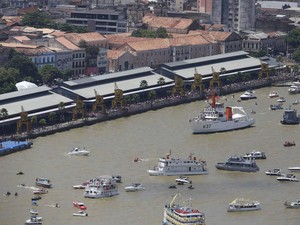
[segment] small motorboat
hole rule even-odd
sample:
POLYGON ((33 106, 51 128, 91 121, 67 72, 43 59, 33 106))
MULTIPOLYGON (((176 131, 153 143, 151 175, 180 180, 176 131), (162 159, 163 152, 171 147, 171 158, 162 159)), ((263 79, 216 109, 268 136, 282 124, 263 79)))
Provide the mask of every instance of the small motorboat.
POLYGON ((15 175, 23 175, 25 174, 21 171, 20 171, 15 175))
POLYGON ((112 175, 112 177, 115 181, 116 180, 117 183, 122 183, 122 177, 119 175, 112 175))
POLYGON ((34 209, 30 209, 30 214, 33 215, 38 215, 38 211, 34 209))
POLYGON ((282 103, 278 103, 280 104, 271 104, 270 106, 270 110, 278 110, 283 109, 283 107, 282 103))
POLYGON ((38 186, 40 186, 46 188, 51 188, 52 186, 51 181, 49 179, 45 178, 36 178, 36 180, 35 184, 38 186))
POLYGON ((192 183, 192 181, 190 181, 188 177, 178 177, 180 178, 176 178, 175 181, 178 183, 184 183, 182 184, 188 183, 192 183))
POLYGON ((80 210, 80 211, 73 213, 73 216, 79 216, 84 217, 89 216, 87 215, 89 214, 84 211, 80 210))
POLYGON ((42 189, 33 190, 33 194, 38 195, 43 194, 47 194, 48 192, 48 190, 44 188, 40 188, 42 189))
POLYGON ((38 195, 36 195, 32 197, 31 200, 34 201, 40 200, 42 197, 38 195))
POLYGON ((187 189, 193 189, 195 188, 191 185, 187 187, 189 188, 187 189))
POLYGON ((276 101, 281 103, 286 102, 286 99, 283 97, 281 97, 276 101))
POLYGON ((299 182, 299 181, 294 174, 285 174, 287 175, 283 175, 279 177, 277 177, 278 182, 279 181, 284 181, 295 182, 299 182))
POLYGON ((273 91, 269 93, 269 98, 274 98, 279 97, 279 93, 277 91, 273 91))
POLYGON ((72 149, 68 154, 69 155, 81 156, 85 156, 89 155, 90 151, 85 150, 85 148, 81 149, 81 148, 76 147, 72 149))
POLYGON ((300 208, 300 199, 295 200, 297 201, 287 202, 287 200, 284 204, 285 207, 288 208, 295 209, 300 208))
POLYGON ((300 102, 299 100, 294 100, 293 102, 292 100, 292 105, 298 105, 300 102))
POLYGON ((141 183, 132 183, 132 184, 133 185, 127 186, 123 189, 127 192, 132 192, 137 191, 146 190, 141 183))
POLYGON ((294 172, 300 172, 300 167, 299 166, 297 167, 288 167, 288 170, 294 172))
POLYGON ((278 177, 283 175, 281 171, 281 169, 275 168, 274 169, 266 171, 265 174, 271 176, 277 176, 278 177))
POLYGON ((296 145, 294 141, 284 141, 286 142, 282 145, 285 147, 289 147, 294 146, 296 145))
POLYGON ((243 93, 245 94, 240 95, 240 99, 242 100, 246 100, 255 99, 257 98, 255 94, 255 91, 251 90, 248 90, 243 93))
POLYGON ((26 220, 25 225, 42 225, 42 217, 35 216, 31 216, 30 218, 26 220))
POLYGON ((227 209, 228 212, 240 212, 247 211, 260 210, 261 208, 260 203, 257 201, 255 201, 247 199, 242 198, 238 198, 229 203, 229 205, 227 209))
POLYGON ((73 201, 73 206, 81 210, 86 210, 87 208, 83 202, 81 202, 73 201))
POLYGON ((76 189, 85 189, 86 185, 81 184, 79 185, 74 185, 73 188, 76 189))
POLYGON ((243 157, 243 158, 248 159, 266 159, 266 156, 264 152, 258 151, 253 151, 249 153, 246 153, 243 157))

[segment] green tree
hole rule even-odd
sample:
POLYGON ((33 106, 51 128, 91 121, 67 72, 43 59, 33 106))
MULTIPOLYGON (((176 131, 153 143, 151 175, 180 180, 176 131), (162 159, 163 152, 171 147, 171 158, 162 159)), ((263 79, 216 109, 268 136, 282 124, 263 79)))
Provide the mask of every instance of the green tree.
POLYGON ((133 94, 131 97, 133 103, 138 103, 140 100, 140 96, 137 94, 133 94))
POLYGON ((35 11, 37 12, 27 13, 22 17, 21 24, 25 26, 30 26, 38 28, 42 28, 51 26, 52 24, 52 22, 48 14, 45 13, 40 11, 35 11))
POLYGON ((147 88, 148 86, 148 82, 146 80, 142 80, 140 83, 140 88, 147 88))
POLYGON ((286 35, 286 40, 288 44, 295 48, 298 48, 296 47, 300 46, 300 28, 296 28, 294 29, 288 33, 287 37, 286 35))
POLYGON ((5 66, 6 69, 10 68, 14 68, 19 70, 17 71, 21 71, 19 78, 19 79, 15 81, 18 82, 24 80, 30 81, 35 83, 39 80, 41 80, 41 78, 38 72, 36 65, 27 57, 23 55, 19 55, 17 54, 12 57, 12 58, 5 66))
POLYGON ((39 121, 39 125, 43 128, 47 125, 46 119, 42 118, 44 119, 40 119, 39 121))
POLYGON ((40 72, 43 83, 48 84, 50 85, 54 83, 54 80, 58 78, 62 79, 63 78, 63 74, 60 70, 55 67, 51 65, 45 65, 40 69, 39 73, 40 72))
POLYGON ((50 112, 48 118, 51 124, 54 124, 55 123, 57 118, 57 114, 54 112, 50 112))
POLYGON ((151 90, 148 94, 148 99, 151 100, 155 99, 157 95, 155 91, 156 90, 151 90))
POLYGON ((0 94, 6 93, 8 92, 15 91, 17 90, 15 86, 16 82, 16 79, 18 79, 19 73, 20 72, 16 69, 11 68, 5 69, 4 67, 0 67, 0 94))
MULTIPOLYGON (((4 120, 8 117, 9 113, 8 115, 8 110, 6 108, 2 108, 0 111, 0 120, 4 120)), ((2 123, 2 132, 4 135, 5 128, 4 130, 4 125, 3 124, 5 123, 2 123)))
POLYGON ((293 56, 293 58, 296 62, 300 62, 300 47, 298 47, 294 52, 292 58, 293 56))
POLYGON ((38 125, 37 124, 37 116, 32 116, 31 119, 31 124, 34 126, 38 125))
POLYGON ((58 106, 59 112, 59 118, 60 122, 61 122, 65 120, 64 116, 65 104, 64 102, 60 102, 58 106))
POLYGON ((165 79, 162 77, 160 77, 157 82, 157 84, 159 84, 160 85, 165 84, 165 79))

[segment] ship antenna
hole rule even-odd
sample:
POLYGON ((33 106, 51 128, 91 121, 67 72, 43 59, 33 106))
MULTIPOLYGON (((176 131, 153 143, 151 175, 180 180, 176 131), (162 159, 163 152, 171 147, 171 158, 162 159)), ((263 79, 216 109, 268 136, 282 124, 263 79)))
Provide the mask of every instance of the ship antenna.
POLYGON ((216 104, 216 99, 215 95, 214 88, 212 88, 212 107, 215 108, 216 104))

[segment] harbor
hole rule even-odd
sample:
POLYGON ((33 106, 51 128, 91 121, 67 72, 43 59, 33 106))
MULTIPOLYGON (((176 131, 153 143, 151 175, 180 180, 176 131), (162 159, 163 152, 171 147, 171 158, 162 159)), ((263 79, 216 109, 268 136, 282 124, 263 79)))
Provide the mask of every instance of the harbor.
MULTIPOLYGON (((287 168, 299 166, 298 137, 300 126, 281 125, 280 121, 284 110, 270 110, 269 105, 277 101, 268 97, 269 93, 275 90, 287 100, 282 105, 287 109, 293 100, 300 99, 299 95, 288 95, 286 87, 269 87, 254 89, 258 99, 238 102, 238 98, 244 91, 223 96, 219 99, 227 105, 243 106, 246 112, 253 110, 257 113, 251 116, 257 121, 251 128, 219 133, 194 135, 188 120, 199 113, 207 103, 203 100, 145 112, 128 117, 124 117, 42 137, 38 137, 32 140, 33 144, 30 150, 8 155, 0 158, 1 180, 6 181, 1 184, 0 211, 1 225, 22 224, 28 218, 31 205, 32 191, 30 187, 34 187, 36 177, 46 177, 52 180, 53 186, 38 202, 39 215, 43 217, 43 225, 62 224, 100 224, 124 224, 139 225, 147 223, 162 225, 164 206, 172 201, 172 196, 179 192, 184 200, 191 199, 192 206, 205 214, 206 224, 227 225, 278 224, 298 224, 299 216, 297 211, 285 208, 284 203, 298 198, 299 182, 284 183, 271 176, 267 176, 264 172, 279 167, 283 173, 287 173, 287 168), (192 152, 207 163, 208 175, 189 176, 194 189, 189 189, 187 185, 176 185, 174 176, 149 176, 147 171, 157 164, 159 158, 169 153, 171 148, 173 158, 185 157, 192 152), (122 183, 118 184, 119 195, 102 199, 84 198, 84 190, 73 189, 73 185, 80 184, 88 179, 107 174, 117 174, 122 176, 122 183), (256 162, 260 169, 257 173, 246 173, 216 170, 215 165, 233 155, 243 155, 254 150, 265 152, 267 159, 256 162), (261 203, 261 210, 243 213, 227 213, 227 206, 234 199, 239 197, 256 200, 261 203), (88 209, 88 217, 73 217, 74 210, 73 201, 84 202, 88 209), (125 186, 134 182, 142 183, 146 190, 134 193, 124 191, 125 186), (87 156, 69 156, 68 152, 75 147, 83 147, 91 153, 87 156), (295 140, 296 146, 287 148, 282 145, 287 140, 295 140), (12 193, 18 192, 18 196, 3 196, 8 190, 12 193), (24 175, 15 175, 20 171, 24 171, 24 175), (169 189, 169 185, 175 185, 176 189, 169 189), (51 207, 57 202, 61 207, 51 207), (117 212, 117 216, 112 216, 112 212, 117 212), (138 157, 138 162, 132 161, 138 157)), ((299 110, 299 104, 291 107, 299 110)), ((298 179, 300 174, 294 173, 298 179)))

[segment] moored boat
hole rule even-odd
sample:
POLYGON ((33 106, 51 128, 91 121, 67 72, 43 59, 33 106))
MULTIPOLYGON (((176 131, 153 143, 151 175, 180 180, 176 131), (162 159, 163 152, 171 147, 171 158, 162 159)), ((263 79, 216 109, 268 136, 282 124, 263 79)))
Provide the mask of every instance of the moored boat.
POLYGON ((205 214, 201 212, 197 209, 193 209, 190 205, 184 206, 186 205, 180 205, 179 203, 175 204, 175 199, 177 198, 178 194, 176 194, 170 204, 166 204, 164 209, 163 222, 162 220, 163 225, 205 225, 205 214))
POLYGON ((231 156, 226 162, 218 163, 216 164, 216 168, 222 170, 234 171, 247 172, 255 172, 259 171, 259 168, 256 163, 254 159, 246 159, 240 156, 231 156))
POLYGON ((38 195, 43 194, 47 194, 48 192, 48 190, 44 188, 39 188, 41 189, 33 190, 33 194, 38 195))
POLYGON ((193 182, 191 181, 190 181, 188 177, 181 177, 183 176, 180 177, 175 179, 176 182, 179 183, 183 183, 183 184, 187 183, 188 184, 193 182))
POLYGON ((35 184, 38 186, 44 187, 47 188, 51 188, 52 186, 51 181, 49 179, 45 178, 36 178, 36 180, 35 184))
POLYGON ((241 198, 236 198, 236 199, 232 201, 229 205, 227 209, 228 212, 240 212, 247 211, 260 210, 261 208, 260 202, 247 199, 241 198))
POLYGON ((296 209, 300 208, 300 199, 295 200, 297 201, 293 201, 289 202, 287 200, 284 204, 285 207, 287 208, 296 209))
POLYGON ((25 225, 42 225, 42 217, 35 216, 31 216, 30 218, 26 220, 25 225))
POLYGON ((297 115, 297 110, 293 109, 292 109, 288 108, 290 109, 285 109, 284 112, 282 119, 280 121, 281 124, 288 125, 298 125, 300 122, 300 116, 297 115))
POLYGON ((295 141, 284 141, 286 142, 282 145, 285 147, 287 147, 296 146, 295 141))
POLYGON ((85 188, 84 197, 89 198, 96 198, 109 197, 120 194, 118 192, 118 188, 116 182, 117 181, 111 177, 113 176, 99 176, 101 177, 97 177, 91 180, 90 181, 85 188))
POLYGON ((278 103, 280 104, 271 104, 270 106, 270 110, 278 110, 283 109, 283 107, 282 103, 278 103))
POLYGON ((209 133, 229 131, 244 128, 249 127, 255 123, 255 119, 249 117, 249 116, 242 107, 238 106, 228 106, 225 110, 224 104, 216 101, 216 97, 213 92, 211 98, 212 102, 206 107, 203 110, 198 116, 191 119, 188 121, 191 123, 193 132, 194 134, 209 133))
POLYGON ((300 167, 298 166, 294 167, 288 167, 288 170, 294 172, 300 172, 300 167))
POLYGON ((241 96, 240 94, 240 98, 241 100, 245 100, 256 99, 257 98, 255 94, 255 91, 251 90, 249 90, 245 91, 241 96))
POLYGON ((88 213, 84 211, 80 210, 80 211, 73 213, 73 216, 79 216, 84 217, 88 216, 88 213))
POLYGON ((269 93, 269 98, 274 98, 279 97, 279 93, 277 91, 273 91, 269 93))
POLYGON ((279 177, 277 177, 278 182, 279 181, 281 181, 285 182, 283 181, 292 182, 299 182, 299 181, 294 174, 285 174, 287 175, 283 175, 279 177))
POLYGON ((266 156, 264 152, 258 151, 253 151, 249 153, 246 153, 243 157, 243 158, 248 159, 266 159, 266 156))
POLYGON ((208 170, 206 168, 206 162, 201 160, 202 159, 196 160, 198 159, 192 155, 194 154, 190 154, 188 158, 171 158, 171 154, 167 154, 167 156, 163 157, 158 160, 158 165, 153 168, 148 170, 148 174, 152 176, 176 176, 195 175, 199 175, 208 174, 208 170))
POLYGON ((281 171, 281 169, 275 168, 274 169, 266 171, 265 174, 271 176, 277 176, 278 177, 283 175, 281 171))

